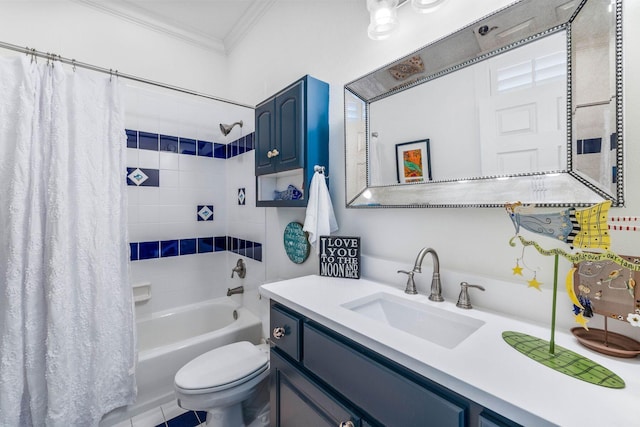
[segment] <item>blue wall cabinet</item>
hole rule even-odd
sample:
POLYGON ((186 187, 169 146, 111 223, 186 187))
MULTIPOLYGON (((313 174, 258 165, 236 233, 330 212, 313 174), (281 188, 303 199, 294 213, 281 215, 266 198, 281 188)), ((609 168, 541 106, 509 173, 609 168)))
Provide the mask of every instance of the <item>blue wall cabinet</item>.
POLYGON ((325 172, 328 176, 328 136, 329 132, 328 113, 329 85, 310 76, 305 76, 258 105, 255 112, 255 165, 257 206, 306 206, 308 197, 307 190, 316 165, 325 166, 325 172))
POLYGON ((270 324, 272 335, 270 386, 271 390, 271 426, 283 427, 306 425, 364 427, 374 426, 495 427, 514 427, 519 425, 470 400, 410 370, 310 319, 304 317, 286 307, 272 301, 270 324))

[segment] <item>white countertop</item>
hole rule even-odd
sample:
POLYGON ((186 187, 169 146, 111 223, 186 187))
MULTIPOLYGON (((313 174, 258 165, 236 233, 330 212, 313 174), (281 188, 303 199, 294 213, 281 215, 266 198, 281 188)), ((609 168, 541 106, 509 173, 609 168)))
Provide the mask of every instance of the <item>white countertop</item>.
POLYGON ((550 339, 550 328, 524 322, 479 309, 463 310, 455 307, 455 302, 447 301, 438 303, 429 301, 426 295, 408 295, 395 288, 365 279, 356 280, 322 277, 314 275, 262 285, 260 293, 332 329, 490 409, 525 426, 559 425, 564 427, 575 426, 640 426, 640 361, 636 359, 618 359, 594 352, 582 347, 570 333, 556 331, 555 344, 576 352, 612 370, 626 382, 625 389, 611 389, 588 383, 553 370, 523 355, 502 340, 502 332, 508 330, 525 333, 546 340, 550 339), (383 292, 482 320, 487 323, 453 349, 448 349, 386 325, 344 308, 341 304, 379 292, 383 292))

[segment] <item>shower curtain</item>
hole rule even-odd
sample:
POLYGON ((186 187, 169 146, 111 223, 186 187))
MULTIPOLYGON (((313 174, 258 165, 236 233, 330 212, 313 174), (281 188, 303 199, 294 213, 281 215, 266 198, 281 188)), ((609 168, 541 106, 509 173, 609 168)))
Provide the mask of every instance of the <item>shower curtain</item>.
POLYGON ((131 403, 135 399, 133 311, 131 288, 128 282, 127 259, 124 113, 117 79, 84 70, 65 71, 60 63, 53 65, 22 56, 17 58, 0 58, 0 426, 97 426, 101 416, 112 409, 131 403))

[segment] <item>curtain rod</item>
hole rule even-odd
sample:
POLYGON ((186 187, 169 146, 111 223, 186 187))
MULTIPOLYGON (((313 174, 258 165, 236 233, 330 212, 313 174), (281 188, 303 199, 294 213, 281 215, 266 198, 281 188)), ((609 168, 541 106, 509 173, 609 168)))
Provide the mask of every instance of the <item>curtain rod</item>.
POLYGON ((28 48, 0 41, 0 47, 29 55, 43 58, 94 71, 106 74, 114 75, 118 77, 159 87, 187 94, 248 108, 254 109, 254 106, 249 105, 229 100, 183 88, 143 78, 128 74, 122 73, 118 71, 97 66, 62 57, 56 54, 43 52, 28 48))

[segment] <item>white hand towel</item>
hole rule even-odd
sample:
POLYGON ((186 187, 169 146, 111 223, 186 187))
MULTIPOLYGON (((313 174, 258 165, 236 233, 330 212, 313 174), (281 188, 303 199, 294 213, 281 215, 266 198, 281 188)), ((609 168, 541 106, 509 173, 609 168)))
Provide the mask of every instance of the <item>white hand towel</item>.
POLYGON ((324 174, 316 171, 312 178, 309 190, 309 196, 304 223, 303 230, 308 232, 308 238, 309 242, 315 249, 317 254, 319 254, 319 241, 318 237, 322 235, 327 235, 339 229, 335 216, 328 188, 326 182, 324 174))

